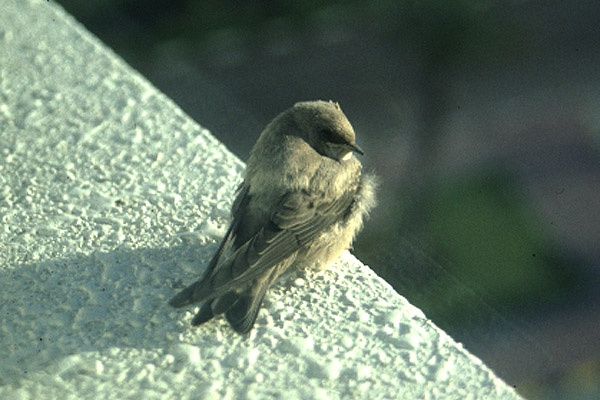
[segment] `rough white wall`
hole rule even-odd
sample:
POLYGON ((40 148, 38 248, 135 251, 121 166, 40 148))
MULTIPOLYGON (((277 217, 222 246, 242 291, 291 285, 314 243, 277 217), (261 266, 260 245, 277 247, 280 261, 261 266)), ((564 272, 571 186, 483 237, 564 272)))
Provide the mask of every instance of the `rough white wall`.
POLYGON ((173 310, 165 303, 178 289, 197 278, 225 230, 231 198, 243 167, 221 144, 51 2, 36 0, 2 0, 0 19, 0 311, 0 399, 99 398, 288 398, 515 399, 519 397, 484 365, 445 334, 365 266, 348 253, 328 272, 291 277, 273 287, 250 337, 237 336, 221 319, 194 329, 188 325, 194 310, 173 310))

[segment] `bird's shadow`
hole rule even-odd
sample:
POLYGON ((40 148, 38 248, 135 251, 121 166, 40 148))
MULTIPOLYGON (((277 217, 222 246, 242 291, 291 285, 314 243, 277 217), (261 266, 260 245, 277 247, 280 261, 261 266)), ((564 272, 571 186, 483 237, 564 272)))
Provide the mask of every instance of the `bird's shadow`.
POLYGON ((184 243, 162 248, 116 249, 109 252, 95 252, 89 255, 76 254, 71 257, 12 265, 4 265, 0 272, 0 306, 2 321, 0 328, 0 385, 15 384, 28 375, 44 369, 71 355, 86 352, 99 352, 114 348, 156 349, 168 347, 190 328, 184 312, 172 308, 166 303, 176 292, 200 277, 217 244, 198 246, 184 243))

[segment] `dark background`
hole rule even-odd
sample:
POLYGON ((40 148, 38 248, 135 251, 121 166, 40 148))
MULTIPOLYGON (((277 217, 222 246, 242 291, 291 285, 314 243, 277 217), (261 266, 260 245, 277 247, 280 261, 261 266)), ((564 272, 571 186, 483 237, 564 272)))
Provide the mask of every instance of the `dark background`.
POLYGON ((591 0, 572 2, 555 1, 429 0, 411 1, 173 0, 58 0, 63 7, 244 160, 263 127, 280 112, 301 100, 331 99, 339 102, 357 132, 358 143, 367 151, 362 163, 381 177, 380 204, 355 245, 355 254, 432 319, 528 399, 600 399, 600 111, 600 3, 591 0))

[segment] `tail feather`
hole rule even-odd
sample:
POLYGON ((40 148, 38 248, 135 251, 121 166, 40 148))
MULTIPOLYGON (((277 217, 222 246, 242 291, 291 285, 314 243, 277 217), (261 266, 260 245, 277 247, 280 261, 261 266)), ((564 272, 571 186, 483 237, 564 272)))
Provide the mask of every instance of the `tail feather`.
POLYGON ((223 313, 230 309, 237 301, 239 301, 240 296, 238 293, 231 291, 220 297, 215 299, 212 303, 211 307, 214 315, 218 315, 223 313))
POLYGON ((212 301, 206 301, 202 306, 198 313, 194 317, 191 323, 194 327, 202 324, 212 319, 214 315, 212 308, 212 301))
POLYGON ((210 320, 215 316, 223 313, 230 309, 239 299, 239 295, 234 292, 229 292, 224 295, 213 300, 209 300, 204 302, 198 312, 194 317, 192 321, 192 325, 195 326, 200 325, 210 320))
POLYGON ((239 300, 225 312, 225 317, 235 331, 242 334, 249 332, 252 328, 256 320, 267 290, 271 284, 289 265, 294 258, 290 258, 287 263, 281 263, 269 271, 268 275, 261 279, 256 281, 243 292, 239 296, 239 300))
POLYGON ((289 257, 288 259, 249 282, 227 281, 219 286, 214 283, 220 279, 219 274, 228 275, 229 266, 225 265, 210 276, 205 276, 199 281, 184 289, 169 301, 170 305, 177 308, 198 302, 204 302, 192 321, 192 325, 196 326, 204 323, 216 316, 224 313, 227 320, 235 331, 244 334, 251 330, 256 320, 267 290, 271 284, 293 261, 295 257, 289 257))
POLYGON ((187 287, 181 291, 175 296, 169 300, 169 304, 173 307, 178 308, 194 303, 193 297, 194 291, 196 287, 197 283, 187 287))
POLYGON ((240 296, 239 300, 228 310, 226 311, 225 315, 227 320, 235 331, 241 334, 245 334, 251 330, 257 318, 265 294, 264 291, 259 298, 248 295, 240 296))

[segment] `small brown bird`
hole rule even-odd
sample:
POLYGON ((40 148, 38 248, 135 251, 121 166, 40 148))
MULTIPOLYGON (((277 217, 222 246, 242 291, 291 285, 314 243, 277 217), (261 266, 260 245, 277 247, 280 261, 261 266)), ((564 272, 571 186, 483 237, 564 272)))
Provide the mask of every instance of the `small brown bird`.
POLYGON ((296 104, 276 117, 263 131, 251 152, 242 182, 232 207, 233 219, 225 236, 202 278, 176 295, 169 303, 176 308, 199 302, 204 302, 192 321, 192 325, 199 325, 222 313, 235 331, 246 334, 253 326, 267 290, 277 277, 290 267, 326 267, 349 248, 365 217, 376 201, 374 177, 360 173, 363 167, 353 153, 364 154, 356 144, 354 130, 336 102, 310 101, 296 104))

